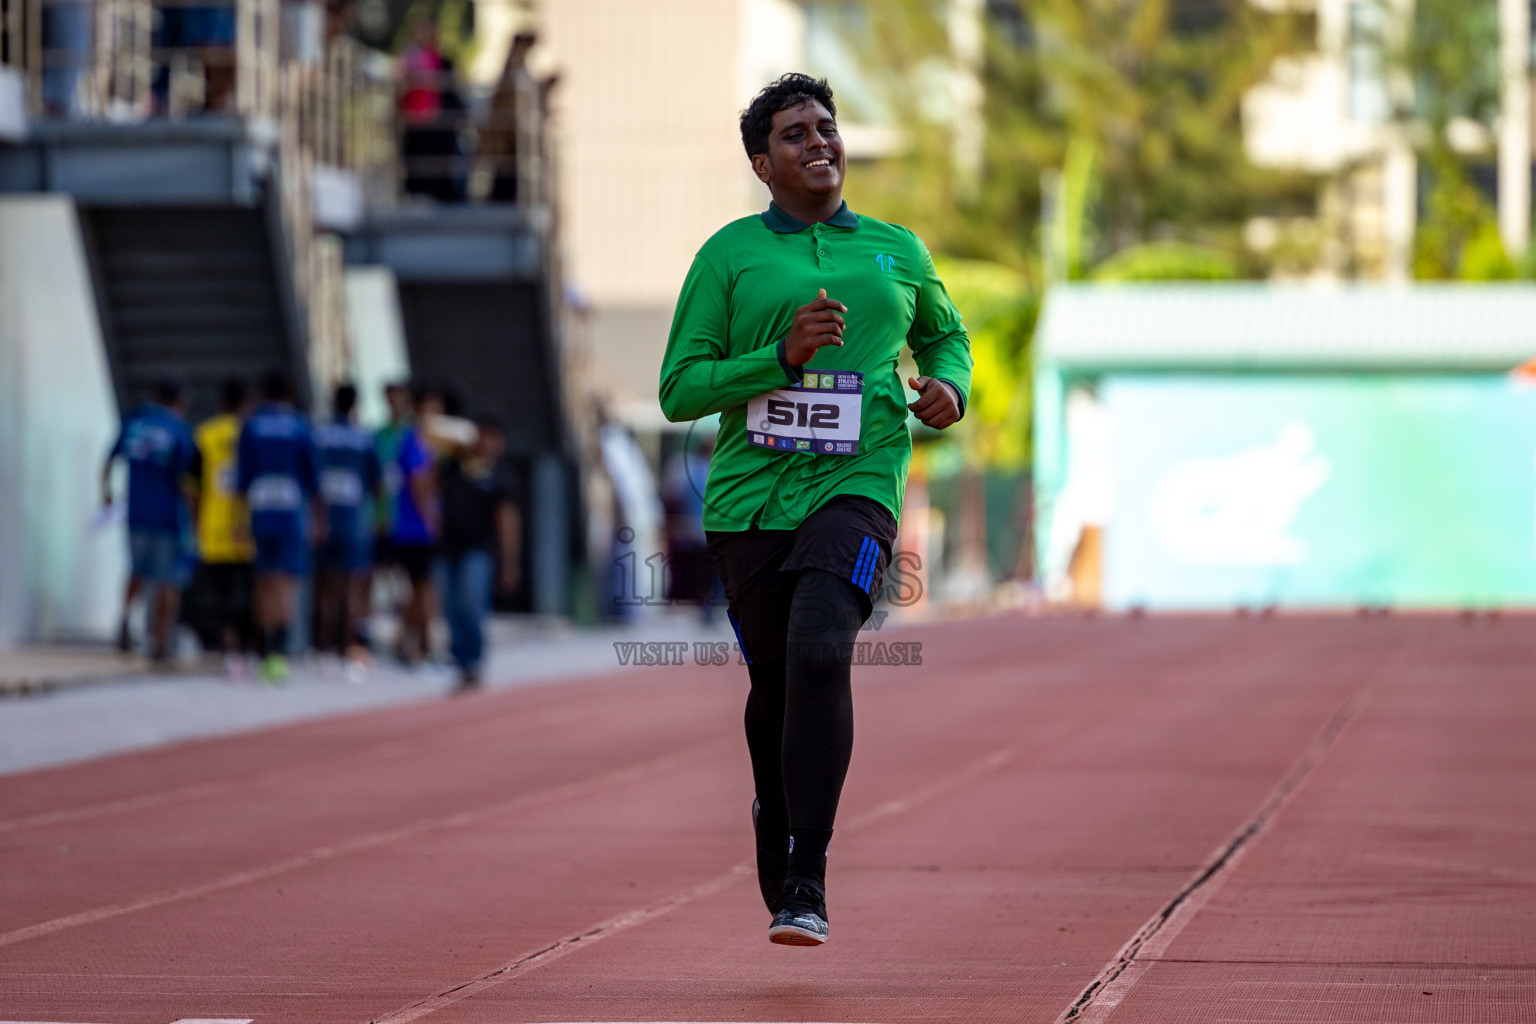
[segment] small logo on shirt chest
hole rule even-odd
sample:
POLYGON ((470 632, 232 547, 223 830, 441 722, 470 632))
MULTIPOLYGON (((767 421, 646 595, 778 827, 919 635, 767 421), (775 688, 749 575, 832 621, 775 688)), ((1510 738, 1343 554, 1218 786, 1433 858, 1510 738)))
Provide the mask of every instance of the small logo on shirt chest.
POLYGON ((875 256, 875 260, 881 271, 887 274, 892 274, 895 261, 893 255, 881 253, 875 256))

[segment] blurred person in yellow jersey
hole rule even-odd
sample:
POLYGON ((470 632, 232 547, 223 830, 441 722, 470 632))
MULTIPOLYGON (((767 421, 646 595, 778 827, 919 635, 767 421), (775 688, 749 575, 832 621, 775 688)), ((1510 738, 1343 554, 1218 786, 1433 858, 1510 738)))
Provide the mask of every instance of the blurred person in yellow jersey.
POLYGON ((244 420, 250 409, 248 390, 243 381, 231 379, 222 382, 220 395, 221 413, 200 424, 194 434, 202 465, 197 527, 199 566, 195 587, 202 610, 204 640, 224 655, 231 676, 245 675, 252 650, 255 545, 251 535, 249 510, 236 485, 238 443, 244 420))

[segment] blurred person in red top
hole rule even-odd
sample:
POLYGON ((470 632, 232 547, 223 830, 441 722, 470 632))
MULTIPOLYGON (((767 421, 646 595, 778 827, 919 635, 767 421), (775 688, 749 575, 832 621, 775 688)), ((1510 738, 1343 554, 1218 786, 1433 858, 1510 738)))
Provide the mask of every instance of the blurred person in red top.
POLYGON ((414 29, 413 40, 400 54, 400 76, 402 87, 399 102, 400 113, 407 127, 430 125, 437 119, 442 107, 442 77, 445 70, 444 59, 438 48, 437 28, 433 22, 427 20, 419 23, 414 29))
POLYGON ((401 153, 405 170, 405 192, 414 195, 425 196, 448 203, 463 200, 466 175, 464 155, 459 133, 464 123, 464 103, 456 88, 452 62, 441 52, 436 25, 425 21, 415 26, 412 43, 400 55, 401 96, 398 103, 403 124, 401 153))

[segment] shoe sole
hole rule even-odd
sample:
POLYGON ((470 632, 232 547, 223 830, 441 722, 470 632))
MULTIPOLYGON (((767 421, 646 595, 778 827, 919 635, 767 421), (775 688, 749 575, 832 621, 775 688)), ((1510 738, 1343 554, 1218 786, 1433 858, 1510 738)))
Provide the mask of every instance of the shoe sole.
POLYGON ((769 938, 771 943, 796 946, 818 946, 823 944, 827 941, 827 937, 793 926, 777 926, 770 929, 769 938))

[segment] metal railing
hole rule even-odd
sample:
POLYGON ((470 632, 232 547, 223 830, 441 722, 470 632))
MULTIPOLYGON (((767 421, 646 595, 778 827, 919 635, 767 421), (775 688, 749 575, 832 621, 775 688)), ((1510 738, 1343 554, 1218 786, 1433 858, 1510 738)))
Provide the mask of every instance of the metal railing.
POLYGON ((453 202, 515 201, 520 204, 543 205, 550 201, 545 117, 537 83, 526 71, 504 78, 483 108, 475 112, 451 100, 460 93, 460 81, 448 72, 434 76, 414 75, 409 85, 402 83, 396 89, 402 97, 410 90, 428 89, 441 98, 436 110, 403 115, 399 120, 399 156, 403 191, 453 202))
POLYGON ((346 36, 324 42, 319 59, 284 59, 281 0, 0 0, 0 62, 21 69, 27 77, 30 110, 40 120, 127 121, 226 113, 249 118, 296 117, 303 122, 304 139, 324 162, 352 168, 393 156, 392 60, 346 36), (296 94, 282 80, 295 67, 301 84, 296 94))
POLYGON ((389 205, 402 190, 450 201, 508 201, 549 206, 553 195, 540 84, 519 64, 510 63, 489 101, 476 113, 450 100, 459 95, 458 80, 446 73, 426 82, 417 72, 408 87, 435 92, 442 104, 425 117, 396 116, 407 83, 397 81, 397 61, 348 37, 294 42, 302 32, 295 19, 285 26, 288 9, 308 6, 272 0, 0 0, 0 62, 20 69, 26 77, 29 109, 34 120, 129 122, 226 114, 254 120, 296 122, 301 144, 316 162, 357 173, 371 204, 389 205))
POLYGON ((393 126, 393 65, 388 57, 348 37, 337 37, 327 45, 322 69, 310 78, 302 110, 305 140, 320 162, 357 171, 394 159, 393 126))
POLYGON ((390 204, 397 192, 394 61, 346 36, 319 41, 320 23, 284 25, 281 0, 0 0, 0 60, 24 73, 31 116, 37 121, 116 122, 178 121, 205 115, 226 115, 269 126, 264 135, 274 142, 276 170, 271 194, 283 227, 283 245, 297 312, 309 339, 309 357, 319 381, 334 377, 346 353, 339 246, 317 229, 312 209, 317 165, 352 172, 366 199, 376 204, 390 204))
POLYGON ((210 111, 269 118, 277 116, 281 0, 0 0, 0 59, 26 73, 31 116, 44 120, 130 121, 164 117, 175 119, 210 111))
POLYGON ((353 172, 370 203, 377 206, 391 205, 397 192, 398 159, 395 130, 393 64, 389 57, 345 36, 333 39, 326 45, 323 62, 297 70, 297 90, 286 116, 297 124, 298 143, 312 156, 314 163, 353 172))

